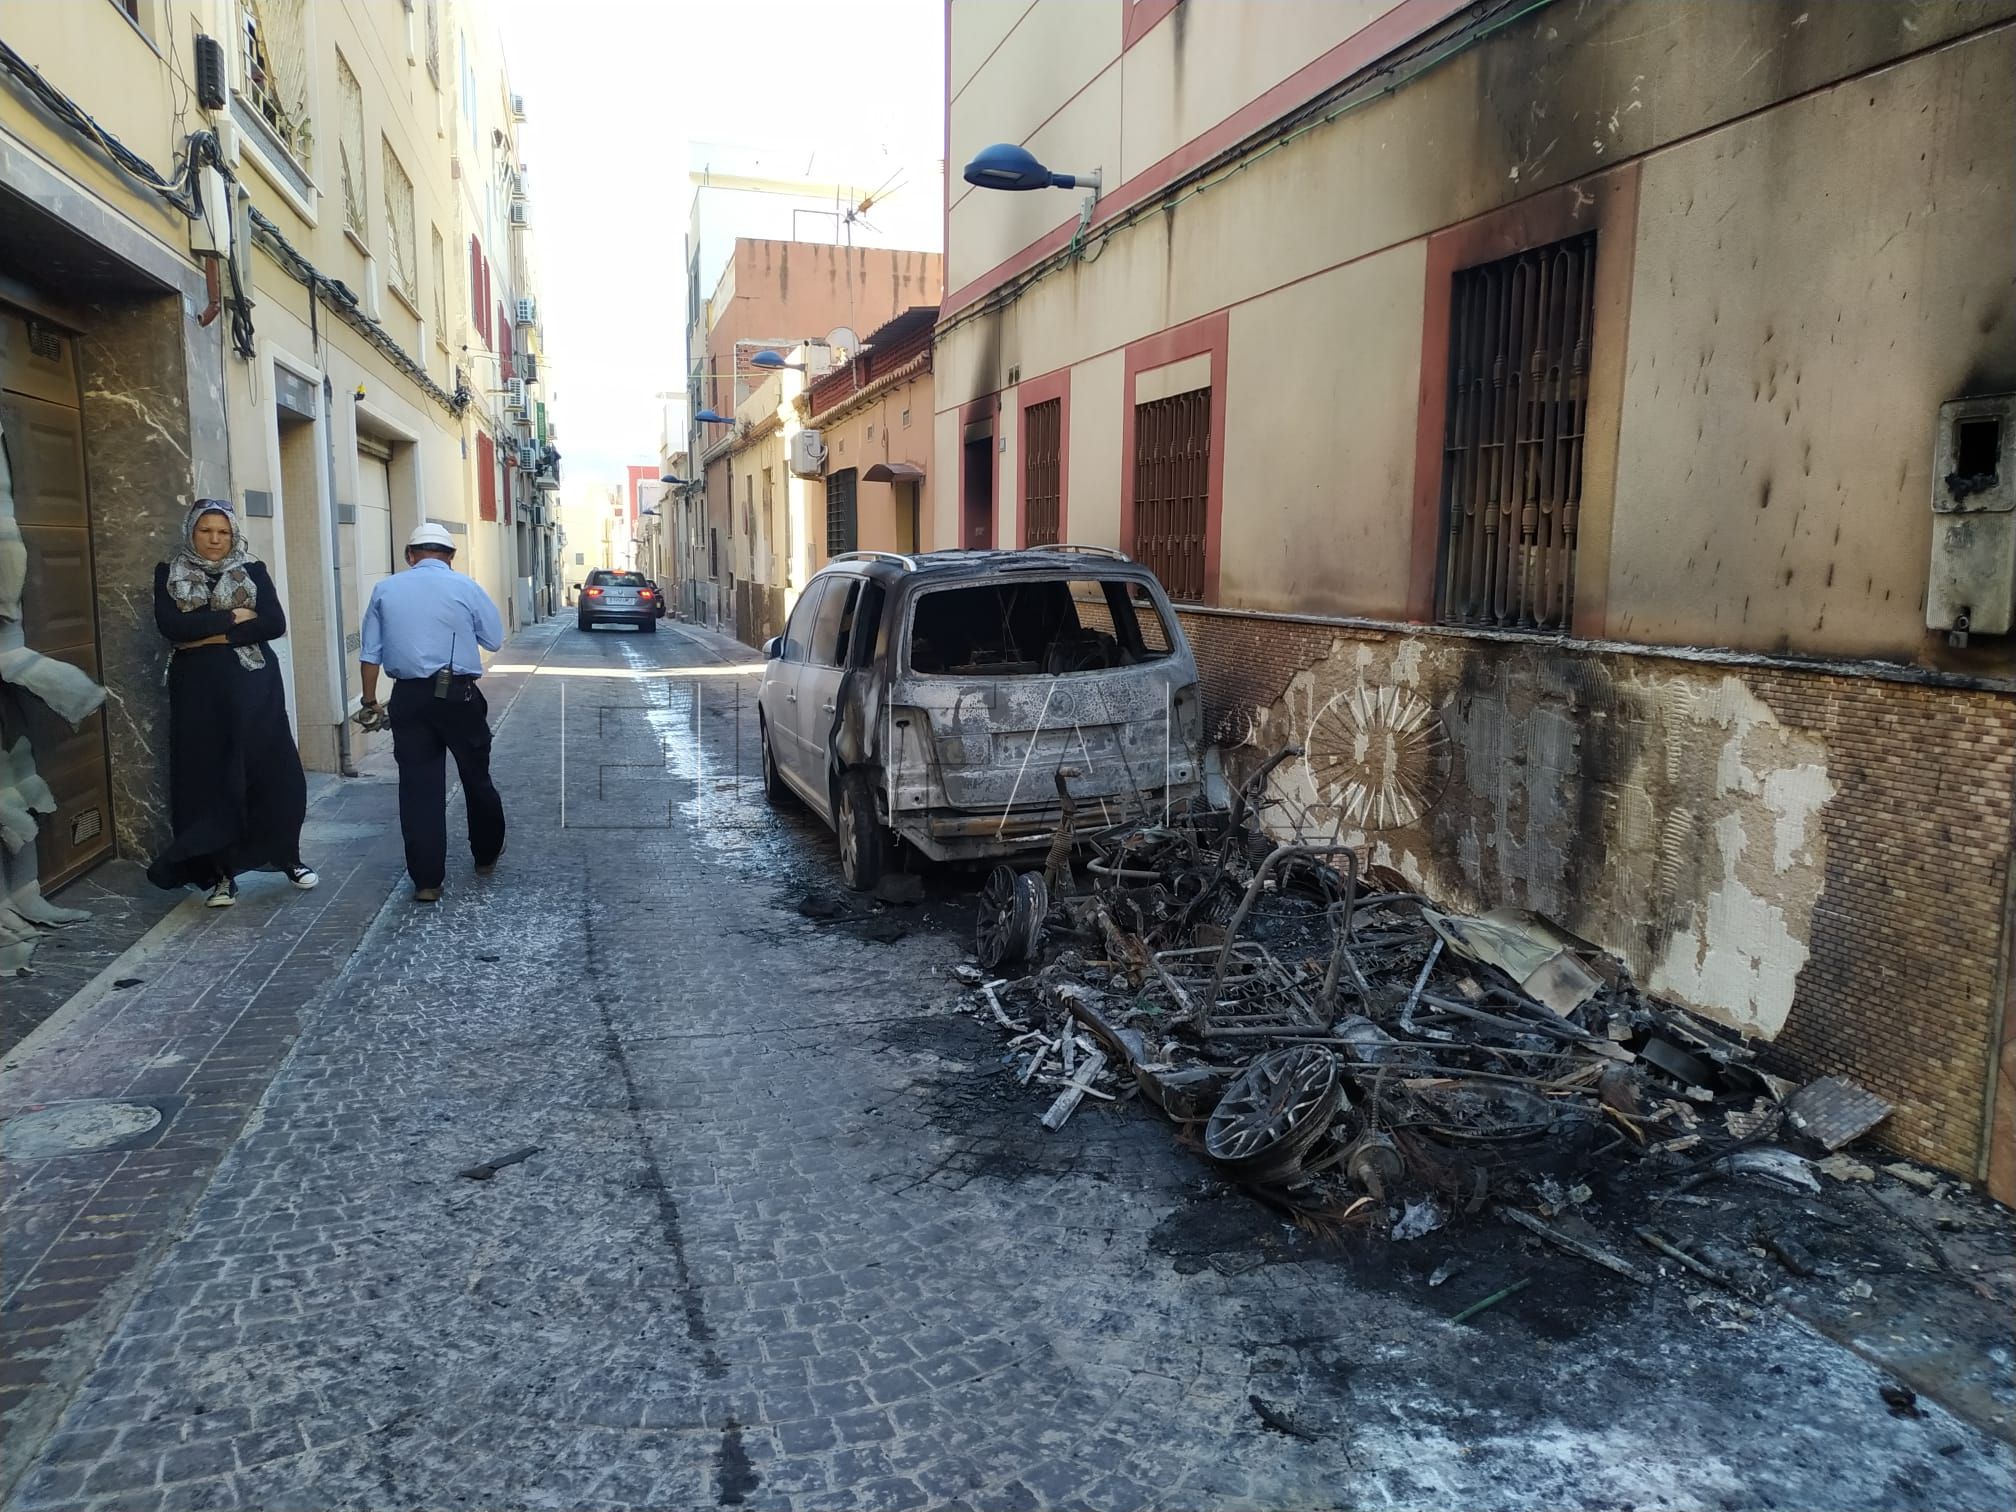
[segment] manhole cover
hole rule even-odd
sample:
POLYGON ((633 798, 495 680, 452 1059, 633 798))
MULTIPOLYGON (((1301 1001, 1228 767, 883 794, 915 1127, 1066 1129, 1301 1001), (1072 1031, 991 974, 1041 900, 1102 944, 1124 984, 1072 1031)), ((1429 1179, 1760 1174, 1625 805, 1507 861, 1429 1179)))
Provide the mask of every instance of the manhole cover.
POLYGON ((110 1101, 95 1101, 60 1105, 17 1116, 0 1126, 0 1156, 17 1159, 35 1159, 113 1149, 154 1131, 163 1122, 163 1112, 152 1105, 110 1101))

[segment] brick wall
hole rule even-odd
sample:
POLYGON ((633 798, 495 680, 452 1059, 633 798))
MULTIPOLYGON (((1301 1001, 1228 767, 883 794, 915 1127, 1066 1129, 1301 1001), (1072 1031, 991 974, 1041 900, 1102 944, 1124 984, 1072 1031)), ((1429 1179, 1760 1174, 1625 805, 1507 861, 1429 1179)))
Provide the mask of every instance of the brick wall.
MULTIPOLYGON (((1710 868, 1652 867, 1616 817, 1617 789, 1662 766, 1708 771, 1711 793, 1729 793, 1728 754, 1700 747, 1700 725, 1669 720, 1663 704, 1707 701, 1725 683, 1763 710, 1769 736, 1810 774, 1817 751, 1830 792, 1805 840, 1813 864, 1804 898, 1758 897, 1755 908, 1785 915, 1807 952, 1769 1053, 1800 1075, 1846 1074, 1898 1104, 1880 1135, 1894 1149, 1973 1177, 1988 1165, 1983 1123, 1999 1013, 2016 768, 2016 700, 2004 695, 1796 670, 1285 621, 1187 613, 1180 616, 1200 664, 1208 725, 1233 756, 1292 740, 1312 667, 1338 685, 1372 667, 1424 667, 1411 685, 1460 730, 1474 700, 1565 710, 1573 732, 1553 765, 1515 749, 1501 766, 1477 759, 1419 824, 1366 842, 1412 858, 1426 883, 1456 904, 1537 903, 1526 885, 1550 860, 1531 851, 1511 863, 1505 853, 1505 812, 1524 816, 1539 783, 1569 789, 1562 806, 1588 834, 1567 833, 1551 877, 1563 922, 1624 955, 1643 978, 1666 936, 1652 940, 1643 916, 1700 914, 1717 879, 1710 868), (1493 815, 1475 793, 1495 785, 1511 793, 1493 815), (1634 743, 1628 774, 1613 764, 1618 738, 1634 743)), ((1669 818, 1681 801, 1653 792, 1654 818, 1669 818)), ((1712 836, 1715 813, 1702 813, 1691 836, 1712 836)))

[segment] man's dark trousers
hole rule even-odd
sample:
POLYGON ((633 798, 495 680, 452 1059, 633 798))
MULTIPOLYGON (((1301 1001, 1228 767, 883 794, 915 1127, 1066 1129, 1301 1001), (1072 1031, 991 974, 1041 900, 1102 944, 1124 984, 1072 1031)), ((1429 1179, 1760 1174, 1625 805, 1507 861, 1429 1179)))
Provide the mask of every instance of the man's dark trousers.
POLYGON ((388 706, 399 783, 400 815, 407 870, 416 889, 440 888, 445 878, 447 845, 445 756, 452 753, 464 788, 471 853, 478 866, 493 863, 503 847, 506 828, 501 799, 490 776, 491 731, 487 719, 487 703, 473 678, 451 682, 446 698, 436 697, 434 681, 430 679, 396 681, 388 706))

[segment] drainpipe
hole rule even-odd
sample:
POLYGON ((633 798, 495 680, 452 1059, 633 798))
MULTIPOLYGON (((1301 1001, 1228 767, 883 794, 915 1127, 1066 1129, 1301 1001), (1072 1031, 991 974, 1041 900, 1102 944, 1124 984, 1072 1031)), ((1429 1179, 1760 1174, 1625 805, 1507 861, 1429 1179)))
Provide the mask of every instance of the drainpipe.
MULTIPOLYGON (((340 521, 338 517, 333 395, 333 388, 325 363, 323 383, 326 461, 330 504, 330 572, 333 618, 339 637, 337 673, 339 700, 336 728, 340 775, 352 778, 360 775, 354 766, 348 720, 347 642, 343 642, 343 583, 340 555, 340 521)), ((315 291, 311 285, 311 309, 315 291)))

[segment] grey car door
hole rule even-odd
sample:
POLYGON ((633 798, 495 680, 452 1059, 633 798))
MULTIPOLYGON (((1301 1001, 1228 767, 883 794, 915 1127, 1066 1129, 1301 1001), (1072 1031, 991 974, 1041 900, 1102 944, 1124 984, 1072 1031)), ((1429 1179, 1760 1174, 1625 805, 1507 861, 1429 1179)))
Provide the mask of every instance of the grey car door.
POLYGON ((810 650, 799 683, 797 704, 801 753, 806 765, 800 770, 804 783, 825 799, 829 765, 828 746, 836 715, 838 692, 848 658, 849 642, 861 587, 860 578, 850 576, 831 579, 812 626, 810 650))
POLYGON ((767 665, 760 699, 773 758, 786 778, 798 786, 805 786, 804 761, 800 745, 798 712, 802 681, 813 622, 826 587, 825 579, 815 578, 801 595, 786 623, 781 657, 767 665))

